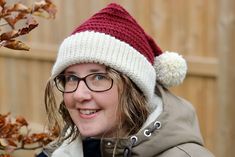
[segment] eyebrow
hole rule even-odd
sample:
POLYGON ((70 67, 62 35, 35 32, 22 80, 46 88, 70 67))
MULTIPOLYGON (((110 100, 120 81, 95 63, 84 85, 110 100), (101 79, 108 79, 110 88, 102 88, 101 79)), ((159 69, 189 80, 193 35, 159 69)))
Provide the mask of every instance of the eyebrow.
POLYGON ((103 69, 90 69, 89 72, 96 73, 97 72, 101 72, 102 71, 103 73, 103 69))
POLYGON ((71 71, 66 71, 65 69, 64 74, 75 74, 75 72, 71 71))

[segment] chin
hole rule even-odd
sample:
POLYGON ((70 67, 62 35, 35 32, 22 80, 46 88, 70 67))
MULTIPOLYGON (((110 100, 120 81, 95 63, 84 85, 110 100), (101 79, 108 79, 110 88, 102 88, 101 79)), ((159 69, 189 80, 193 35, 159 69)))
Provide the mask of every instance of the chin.
POLYGON ((96 133, 89 133, 85 132, 85 133, 80 132, 83 137, 102 137, 96 133))

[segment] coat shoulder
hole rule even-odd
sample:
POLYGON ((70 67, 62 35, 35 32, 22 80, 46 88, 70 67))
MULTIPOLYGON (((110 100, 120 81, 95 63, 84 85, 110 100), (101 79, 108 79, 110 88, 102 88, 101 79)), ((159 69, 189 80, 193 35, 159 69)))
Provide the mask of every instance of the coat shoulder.
POLYGON ((155 157, 214 157, 214 155, 208 150, 204 147, 195 143, 188 143, 180 145, 179 145, 167 150, 167 151, 164 152, 157 156, 155 157))

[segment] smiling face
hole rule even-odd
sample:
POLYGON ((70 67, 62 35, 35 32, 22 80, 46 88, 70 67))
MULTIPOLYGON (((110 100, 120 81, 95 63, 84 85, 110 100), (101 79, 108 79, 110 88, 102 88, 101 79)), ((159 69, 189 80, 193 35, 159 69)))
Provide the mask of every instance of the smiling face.
MULTIPOLYGON (((118 106, 119 102, 118 95, 118 88, 115 82, 110 90, 102 92, 94 92, 88 89, 84 81, 80 81, 77 90, 72 93, 64 93, 64 102, 69 113, 73 121, 78 128, 82 136, 87 137, 100 137, 104 135, 107 136, 112 136, 117 129, 118 125, 118 106)), ((81 78, 86 76, 92 73, 106 73, 106 67, 102 65, 98 64, 88 63, 82 64, 76 64, 69 67, 65 70, 65 74, 73 74, 81 78)))

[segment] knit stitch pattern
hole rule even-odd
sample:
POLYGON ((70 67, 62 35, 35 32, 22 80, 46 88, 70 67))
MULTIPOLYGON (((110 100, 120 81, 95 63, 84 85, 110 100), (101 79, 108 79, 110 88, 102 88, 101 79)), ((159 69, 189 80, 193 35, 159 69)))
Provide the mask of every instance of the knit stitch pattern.
POLYGON ((142 28, 130 14, 123 8, 119 5, 114 3, 112 3, 97 13, 93 15, 90 19, 86 21, 77 28, 76 28, 72 34, 73 34, 89 30, 102 33, 108 34, 124 42, 129 44, 133 47, 139 52, 143 55, 153 64, 154 60, 154 57, 159 55, 163 53, 162 52, 161 50, 156 44, 151 37, 146 34, 142 28))

